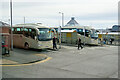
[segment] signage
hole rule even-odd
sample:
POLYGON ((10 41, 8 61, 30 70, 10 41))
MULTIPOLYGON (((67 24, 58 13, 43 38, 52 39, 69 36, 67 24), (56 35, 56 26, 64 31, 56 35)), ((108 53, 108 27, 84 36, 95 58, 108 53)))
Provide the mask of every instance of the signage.
POLYGON ((71 33, 67 33, 66 37, 67 36, 68 37, 72 37, 72 34, 71 33))
POLYGON ((98 38, 102 38, 102 34, 98 34, 98 38))

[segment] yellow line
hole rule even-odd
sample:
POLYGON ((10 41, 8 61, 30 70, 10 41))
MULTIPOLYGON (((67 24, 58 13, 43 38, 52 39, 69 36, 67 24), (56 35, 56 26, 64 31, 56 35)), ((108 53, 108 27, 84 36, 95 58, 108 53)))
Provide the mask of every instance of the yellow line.
MULTIPOLYGON (((37 64, 45 62, 53 58, 51 57, 47 57, 47 59, 37 62, 28 64, 21 64, 9 65, 0 65, 1 66, 25 66, 37 64)), ((46 55, 45 54, 45 56, 46 56, 46 55)))

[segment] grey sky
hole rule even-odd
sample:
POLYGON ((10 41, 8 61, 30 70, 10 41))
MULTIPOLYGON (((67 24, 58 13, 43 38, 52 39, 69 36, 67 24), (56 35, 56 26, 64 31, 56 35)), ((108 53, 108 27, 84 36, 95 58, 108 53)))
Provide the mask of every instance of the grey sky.
MULTIPOLYGON (((95 28, 103 28, 110 27, 115 24, 118 24, 118 0, 13 0, 13 24, 22 23, 23 23, 23 18, 25 15, 26 19, 26 23, 35 23, 40 22, 48 26, 59 26, 60 24, 61 14, 60 16, 59 12, 63 12, 65 16, 65 20, 64 22, 65 24, 69 21, 71 17, 75 17, 75 18, 80 25, 89 25, 94 27, 95 28)), ((2 21, 8 22, 9 16, 9 0, 2 0, 2 14, 0 12, 0 14, 2 17, 2 21)))

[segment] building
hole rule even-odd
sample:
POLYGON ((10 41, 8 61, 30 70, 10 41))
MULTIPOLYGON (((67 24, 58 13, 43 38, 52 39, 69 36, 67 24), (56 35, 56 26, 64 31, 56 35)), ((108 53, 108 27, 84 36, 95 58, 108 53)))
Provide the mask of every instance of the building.
POLYGON ((112 28, 111 32, 120 32, 120 25, 116 25, 112 26, 112 28))
POLYGON ((7 44, 7 49, 10 49, 11 42, 10 44, 11 40, 10 39, 10 32, 11 28, 10 30, 10 25, 1 21, 0 22, 0 41, 1 39, 0 43, 3 43, 4 42, 6 46, 7 44))
POLYGON ((0 33, 10 33, 10 25, 1 21, 0 22, 0 33))
POLYGON ((64 26, 79 26, 79 24, 75 19, 74 17, 71 17, 71 20, 64 26))
POLYGON ((99 33, 104 33, 109 32, 107 33, 114 32, 120 32, 120 25, 113 25, 112 28, 101 29, 97 29, 98 32, 99 30, 99 33))

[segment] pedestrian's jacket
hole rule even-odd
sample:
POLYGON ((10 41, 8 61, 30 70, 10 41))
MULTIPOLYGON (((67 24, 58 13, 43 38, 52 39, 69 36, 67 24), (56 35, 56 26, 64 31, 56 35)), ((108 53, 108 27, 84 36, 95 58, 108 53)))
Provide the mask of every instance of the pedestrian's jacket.
POLYGON ((56 44, 56 38, 53 38, 53 44, 56 44))
POLYGON ((81 44, 81 39, 78 39, 78 44, 81 44))

